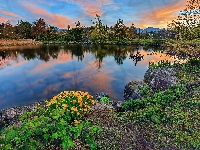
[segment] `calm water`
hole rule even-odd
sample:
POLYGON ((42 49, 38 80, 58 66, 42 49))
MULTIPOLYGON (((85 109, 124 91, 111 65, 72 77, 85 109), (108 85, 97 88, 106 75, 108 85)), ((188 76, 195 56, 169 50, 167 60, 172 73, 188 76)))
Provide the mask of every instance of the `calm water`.
POLYGON ((144 50, 141 46, 138 51, 144 56, 144 60, 139 61, 135 64, 136 62, 129 58, 130 54, 136 54, 136 47, 130 46, 89 46, 91 47, 76 45, 72 45, 68 46, 48 46, 24 48, 7 51, 0 51, 0 109, 9 107, 18 106, 41 100, 48 99, 64 90, 75 90, 88 91, 91 95, 95 96, 96 93, 104 91, 114 100, 123 101, 123 93, 125 85, 132 80, 143 80, 143 77, 148 67, 149 62, 163 60, 174 60, 174 59, 161 53, 157 53, 156 55, 151 55, 153 48, 147 48, 144 50))

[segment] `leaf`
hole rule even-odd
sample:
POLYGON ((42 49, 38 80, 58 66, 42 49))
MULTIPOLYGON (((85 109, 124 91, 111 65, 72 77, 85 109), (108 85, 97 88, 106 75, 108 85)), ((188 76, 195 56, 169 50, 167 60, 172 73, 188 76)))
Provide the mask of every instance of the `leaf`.
POLYGON ((160 122, 160 117, 156 115, 152 115, 151 117, 151 121, 155 122, 153 123, 159 124, 160 122))
POLYGON ((57 139, 59 136, 57 132, 56 132, 52 134, 52 138, 53 138, 57 139))
POLYGON ((48 134, 44 134, 44 136, 43 136, 46 141, 49 137, 49 135, 48 134))

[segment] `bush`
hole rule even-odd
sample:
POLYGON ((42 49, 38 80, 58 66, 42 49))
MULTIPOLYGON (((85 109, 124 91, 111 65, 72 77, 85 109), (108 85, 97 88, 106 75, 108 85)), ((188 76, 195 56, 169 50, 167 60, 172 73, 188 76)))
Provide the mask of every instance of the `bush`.
POLYGON ((72 91, 68 92, 69 91, 65 91, 53 97, 50 101, 46 101, 46 105, 43 109, 39 106, 35 111, 29 112, 25 114, 19 118, 22 122, 21 128, 15 125, 7 128, 0 132, 1 137, 0 142, 4 143, 2 148, 7 149, 40 149, 44 148, 45 149, 51 147, 52 145, 56 147, 61 147, 64 149, 72 147, 76 144, 72 141, 80 137, 84 143, 89 144, 91 149, 96 149, 97 145, 94 141, 94 134, 102 129, 98 126, 91 126, 90 122, 81 121, 81 117, 89 110, 91 106, 94 102, 93 97, 86 92, 76 91, 77 92, 72 91), (86 130, 88 132, 82 132, 86 130))

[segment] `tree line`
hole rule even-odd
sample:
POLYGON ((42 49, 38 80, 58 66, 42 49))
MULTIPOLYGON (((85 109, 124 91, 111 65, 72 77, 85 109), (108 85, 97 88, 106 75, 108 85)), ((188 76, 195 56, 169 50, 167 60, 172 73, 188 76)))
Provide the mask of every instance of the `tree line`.
POLYGON ((71 28, 69 24, 66 30, 58 31, 56 27, 52 25, 47 24, 44 19, 40 18, 32 23, 22 20, 18 21, 17 25, 13 26, 9 21, 0 24, 0 39, 33 39, 43 41, 64 41, 71 42, 69 41, 81 42, 86 41, 89 39, 95 42, 103 43, 107 41, 115 41, 117 42, 130 41, 133 39, 149 39, 156 38, 154 39, 166 38, 186 40, 200 39, 200 5, 199 0, 188 0, 185 9, 181 11, 176 19, 172 20, 172 22, 168 24, 167 30, 163 29, 158 32, 144 33, 137 33, 136 28, 134 24, 128 27, 125 25, 122 19, 118 19, 116 23, 113 26, 109 27, 106 25, 104 25, 99 15, 96 15, 94 22, 91 19, 93 25, 89 27, 82 26, 80 22, 81 21, 75 22, 75 27, 71 28))

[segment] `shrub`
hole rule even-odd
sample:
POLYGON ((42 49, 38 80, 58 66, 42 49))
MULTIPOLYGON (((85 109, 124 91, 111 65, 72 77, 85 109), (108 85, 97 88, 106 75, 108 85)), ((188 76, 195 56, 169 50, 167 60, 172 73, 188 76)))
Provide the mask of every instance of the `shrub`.
POLYGON ((53 97, 50 101, 46 101, 46 106, 42 109, 39 105, 35 111, 29 112, 25 114, 19 118, 22 122, 21 127, 14 126, 6 128, 0 132, 0 142, 4 142, 3 147, 5 149, 35 149, 50 148, 51 146, 60 147, 64 149, 72 147, 76 144, 72 141, 80 137, 84 143, 89 144, 91 149, 96 149, 96 144, 94 141, 94 134, 102 129, 98 126, 93 126, 87 121, 81 121, 81 116, 90 109, 91 105, 95 103, 94 102, 93 97, 86 92, 76 91, 65 91, 53 97), (81 132, 86 131, 88 132, 81 132))
POLYGON ((107 97, 103 97, 99 100, 102 102, 108 103, 109 104, 110 103, 110 99, 107 97))

